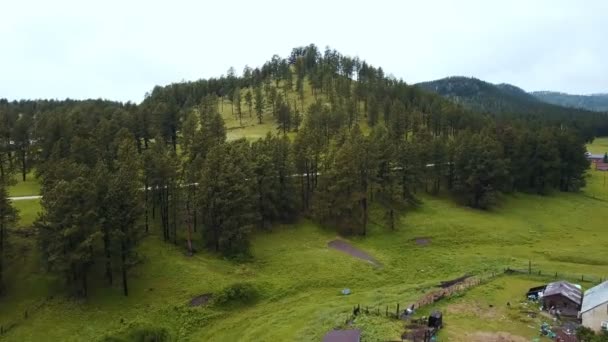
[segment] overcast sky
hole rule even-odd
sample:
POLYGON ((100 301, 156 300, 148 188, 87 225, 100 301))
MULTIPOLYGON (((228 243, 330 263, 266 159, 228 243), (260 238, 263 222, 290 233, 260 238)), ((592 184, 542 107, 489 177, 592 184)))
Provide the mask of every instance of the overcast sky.
POLYGON ((553 90, 577 93, 608 92, 608 0, 570 1, 481 1, 344 1, 316 0, 296 1, 200 1, 56 0, 52 1, 3 0, 0 9, 0 98, 102 98, 139 102, 155 85, 224 75, 231 65, 241 71, 245 65, 259 66, 274 54, 287 56, 293 47, 314 43, 322 49, 328 45, 346 55, 357 56, 410 83, 457 75, 472 76, 495 83, 511 83, 527 90, 553 90))

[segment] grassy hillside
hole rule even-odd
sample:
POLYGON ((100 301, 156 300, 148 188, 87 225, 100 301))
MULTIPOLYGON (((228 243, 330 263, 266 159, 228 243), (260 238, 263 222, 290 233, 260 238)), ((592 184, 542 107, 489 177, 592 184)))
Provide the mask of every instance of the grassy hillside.
MULTIPOLYGON (((118 284, 113 289, 102 286, 103 279, 95 280, 90 298, 86 301, 65 298, 59 291, 61 281, 48 276, 42 270, 31 235, 11 234, 12 256, 9 269, 8 295, 0 300, 0 325, 18 324, 2 337, 7 341, 73 341, 96 340, 105 335, 118 335, 132 329, 149 326, 165 328, 175 340, 210 341, 318 341, 324 332, 341 323, 355 304, 375 306, 407 304, 442 280, 455 278, 466 273, 485 273, 505 267, 526 267, 528 260, 544 270, 603 276, 608 275, 604 246, 606 217, 600 213, 608 211, 608 188, 602 182, 603 173, 592 172, 584 193, 542 197, 522 194, 506 196, 502 205, 489 213, 461 207, 442 197, 424 197, 421 208, 400 215, 398 229, 392 232, 382 225, 384 211, 375 207, 369 237, 351 240, 353 244, 375 257, 383 266, 379 268, 326 247, 336 234, 305 220, 291 226, 274 226, 272 232, 258 234, 253 240, 253 260, 246 262, 231 262, 201 251, 193 257, 185 256, 181 247, 173 247, 162 242, 154 229, 138 250, 143 262, 134 269, 130 297, 121 296, 118 284), (236 282, 250 282, 260 290, 260 299, 255 305, 230 307, 202 307, 190 308, 187 304, 191 298, 204 293, 216 293, 226 286, 236 282), (346 286, 354 293, 346 298, 338 292, 346 286), (426 238, 428 245, 417 244, 416 238, 426 238)), ((489 325, 466 315, 459 318, 448 317, 448 328, 442 334, 451 338, 483 330, 507 331, 531 338, 536 332, 519 324, 504 329, 504 324, 489 325)), ((399 337, 400 323, 363 317, 356 322, 369 340, 399 337)), ((511 287, 511 280, 497 280, 498 284, 472 291, 465 298, 477 298, 495 287, 511 287)), ((531 281, 514 282, 514 289, 525 288, 531 281)))
MULTIPOLYGON (((605 260, 606 217, 600 214, 608 210, 608 188, 603 181, 604 173, 590 172, 586 189, 580 194, 560 193, 545 197, 522 194, 504 196, 501 206, 491 211, 479 211, 460 206, 444 196, 421 196, 423 203, 418 209, 399 212, 396 230, 391 232, 384 224, 386 212, 374 203, 368 237, 349 240, 352 244, 370 254, 382 264, 380 268, 327 247, 327 243, 338 237, 332 232, 304 219, 292 225, 274 226, 270 232, 257 232, 252 241, 252 260, 230 261, 203 250, 199 233, 195 233, 197 253, 192 257, 185 256, 183 246, 173 246, 162 241, 159 227, 153 227, 137 250, 141 261, 132 271, 129 297, 123 297, 119 284, 107 287, 103 278, 91 279, 90 297, 85 301, 64 296, 62 280, 46 274, 30 227, 39 209, 39 200, 15 201, 22 214, 19 228, 11 232, 7 276, 7 295, 0 299, 0 324, 7 332, 0 339, 7 341, 96 341, 108 336, 124 337, 135 331, 152 327, 166 330, 174 341, 318 341, 325 332, 343 323, 354 304, 380 306, 410 303, 442 281, 468 274, 484 274, 510 267, 525 268, 531 259, 535 267, 545 270, 605 277, 608 273, 608 264, 605 260), (231 284, 252 283, 259 292, 258 302, 248 305, 191 307, 187 304, 194 297, 208 293, 218 293, 231 284), (339 291, 347 286, 354 292, 349 296, 342 296, 339 291)), ((482 331, 504 331, 527 338, 537 335, 525 325, 509 320, 490 325, 473 312, 457 317, 446 316, 448 325, 442 335, 451 340, 467 340, 467 335, 482 331)), ((242 125, 232 114, 230 101, 224 100, 221 110, 230 140, 241 138, 255 139, 277 129, 268 108, 260 125, 243 102, 244 119, 242 125)), ((518 295, 521 290, 537 280, 501 278, 457 299, 437 304, 449 313, 449 305, 462 306, 458 300, 469 302, 493 295, 501 302, 518 295)), ((363 316, 355 322, 368 341, 397 339, 402 329, 402 323, 363 316)), ((27 183, 19 182, 10 191, 15 196, 36 194, 40 185, 31 177, 27 183)), ((590 150, 601 149, 608 140, 596 139, 590 150)), ((305 106, 315 100, 306 87, 305 106)), ((288 98, 292 101, 296 94, 288 93, 288 98)))

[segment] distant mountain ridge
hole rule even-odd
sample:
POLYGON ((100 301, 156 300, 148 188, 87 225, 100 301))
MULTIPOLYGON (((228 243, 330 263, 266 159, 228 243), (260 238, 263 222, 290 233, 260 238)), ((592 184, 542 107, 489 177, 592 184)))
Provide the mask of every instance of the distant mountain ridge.
POLYGON ((566 107, 578 108, 596 111, 608 111, 608 93, 602 93, 586 95, 574 95, 561 92, 547 91, 536 91, 531 93, 531 94, 542 101, 549 103, 566 107))
POLYGON ((578 106, 569 106, 547 100, 547 96, 541 95, 537 93, 529 93, 519 87, 509 84, 504 83, 500 84, 494 84, 475 78, 457 76, 426 82, 415 84, 423 89, 436 93, 464 106, 473 110, 498 114, 506 113, 533 114, 548 113, 577 114, 590 113, 588 108, 583 109, 578 106))

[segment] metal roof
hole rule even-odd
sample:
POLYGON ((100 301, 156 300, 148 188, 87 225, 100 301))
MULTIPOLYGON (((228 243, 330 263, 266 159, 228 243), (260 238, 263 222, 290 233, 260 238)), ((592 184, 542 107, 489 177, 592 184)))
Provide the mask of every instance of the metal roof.
POLYGON ((587 153, 587 158, 592 159, 602 159, 604 158, 604 154, 599 154, 589 153, 588 155, 587 153))
POLYGON ((582 304, 581 313, 588 311, 598 306, 608 302, 608 281, 606 281, 586 291, 582 304))
POLYGON ((559 281, 557 282, 549 283, 544 291, 543 296, 544 297, 555 295, 561 295, 580 305, 582 300, 582 291, 573 284, 565 281, 559 281))

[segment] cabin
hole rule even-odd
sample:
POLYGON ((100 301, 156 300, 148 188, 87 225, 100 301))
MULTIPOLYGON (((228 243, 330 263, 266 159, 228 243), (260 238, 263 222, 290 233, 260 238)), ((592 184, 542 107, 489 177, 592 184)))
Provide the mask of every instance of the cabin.
POLYGON ((561 316, 577 317, 582 303, 582 293, 580 286, 564 281, 556 281, 558 282, 549 283, 543 292, 542 301, 544 309, 561 316))
POLYGON ((597 332, 608 330, 608 280, 598 285, 589 289, 585 292, 579 317, 582 321, 582 325, 591 329, 597 332))
POLYGON ((325 342, 361 342, 361 331, 354 329, 350 330, 334 330, 327 333, 324 337, 322 341, 325 342))

